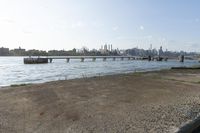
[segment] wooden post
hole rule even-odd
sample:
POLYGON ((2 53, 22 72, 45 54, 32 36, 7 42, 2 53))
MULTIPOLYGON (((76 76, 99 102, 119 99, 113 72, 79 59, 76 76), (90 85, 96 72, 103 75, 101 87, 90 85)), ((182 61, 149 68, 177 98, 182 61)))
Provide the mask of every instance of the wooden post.
POLYGON ((182 55, 178 58, 181 58, 179 60, 180 62, 184 62, 184 55, 182 55))
POLYGON ((68 62, 69 64, 70 58, 65 59, 67 60, 67 64, 68 62))
POLYGON ((151 56, 149 54, 148 59, 148 61, 151 61, 151 56))
POLYGON ((96 60, 96 58, 93 58, 92 61, 95 62, 96 60))
POLYGON ((106 57, 105 58, 104 56, 103 61, 106 61, 106 57))
POLYGON ((117 60, 115 59, 117 58, 113 57, 113 61, 117 60))
POLYGON ((50 61, 51 64, 53 60, 52 58, 49 59, 50 61))
POLYGON ((84 62, 84 58, 81 58, 81 62, 84 62))
POLYGON ((122 58, 121 56, 121 60, 124 60, 123 56, 122 58))
POLYGON ((130 57, 128 57, 128 60, 130 60, 130 57))

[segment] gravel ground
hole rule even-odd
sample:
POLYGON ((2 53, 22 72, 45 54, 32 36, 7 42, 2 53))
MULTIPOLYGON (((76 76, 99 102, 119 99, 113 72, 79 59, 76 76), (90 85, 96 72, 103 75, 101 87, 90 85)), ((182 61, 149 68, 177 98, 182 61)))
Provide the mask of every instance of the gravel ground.
POLYGON ((200 112, 200 70, 163 70, 163 71, 140 73, 122 75, 118 75, 98 77, 61 81, 57 81, 41 84, 30 85, 14 87, 8 87, 0 89, 0 133, 94 133, 160 133, 175 132, 186 123, 196 118, 200 112))

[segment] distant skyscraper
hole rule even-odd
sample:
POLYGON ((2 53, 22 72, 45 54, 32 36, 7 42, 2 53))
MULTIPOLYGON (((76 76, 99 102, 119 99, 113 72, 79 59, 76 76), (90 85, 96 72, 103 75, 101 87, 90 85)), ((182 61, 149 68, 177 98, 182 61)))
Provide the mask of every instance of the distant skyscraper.
POLYGON ((159 50, 159 56, 162 56, 163 54, 162 45, 159 50))
POLYGON ((104 50, 107 51, 107 44, 104 45, 104 50))
POLYGON ((152 50, 152 44, 150 44, 150 50, 152 50))

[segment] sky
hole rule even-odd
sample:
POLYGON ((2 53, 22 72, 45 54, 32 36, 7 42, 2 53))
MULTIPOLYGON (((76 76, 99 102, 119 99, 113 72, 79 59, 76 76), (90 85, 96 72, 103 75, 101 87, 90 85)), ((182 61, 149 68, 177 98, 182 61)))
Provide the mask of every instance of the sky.
POLYGON ((182 50, 187 51, 200 52, 200 0, 0 0, 0 46, 7 47, 11 49, 20 47, 28 49, 32 49, 49 50, 54 49, 63 50, 61 49, 67 50, 75 48, 80 48, 84 46, 90 49, 98 49, 105 44, 112 44, 114 48, 125 49, 137 47, 140 48, 149 49, 151 43, 153 47, 158 49, 162 44, 164 50, 166 49, 174 51, 178 51, 182 50))

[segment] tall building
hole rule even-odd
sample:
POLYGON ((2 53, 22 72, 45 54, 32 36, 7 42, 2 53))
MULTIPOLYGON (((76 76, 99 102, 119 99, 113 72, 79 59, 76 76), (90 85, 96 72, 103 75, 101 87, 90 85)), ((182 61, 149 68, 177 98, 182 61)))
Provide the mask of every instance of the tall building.
POLYGON ((101 50, 103 50, 103 45, 101 45, 101 50))
POLYGON ((19 56, 24 55, 26 50, 21 48, 21 47, 17 48, 13 50, 14 51, 14 55, 15 55, 19 56))
POLYGON ((150 44, 150 49, 148 50, 152 50, 152 44, 150 44))
POLYGON ((110 52, 110 45, 108 45, 108 49, 110 52))
POLYGON ((9 48, 7 48, 1 47, 0 50, 0 56, 8 56, 9 54, 9 48))
POLYGON ((159 56, 162 56, 163 54, 162 45, 159 50, 159 56))
POLYGON ((107 44, 104 45, 104 50, 107 51, 107 44))

